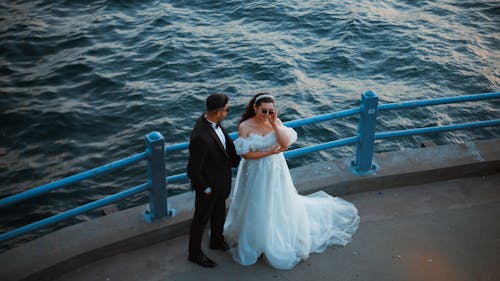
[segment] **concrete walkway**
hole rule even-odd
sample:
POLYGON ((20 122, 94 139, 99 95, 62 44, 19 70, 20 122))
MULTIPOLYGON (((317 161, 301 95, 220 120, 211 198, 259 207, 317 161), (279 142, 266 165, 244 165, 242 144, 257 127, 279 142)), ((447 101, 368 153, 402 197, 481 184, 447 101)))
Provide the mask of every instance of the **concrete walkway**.
POLYGON ((344 247, 333 246, 320 254, 313 254, 290 271, 274 270, 261 259, 253 266, 244 267, 233 261, 229 253, 204 249, 205 253, 219 264, 215 269, 205 269, 187 261, 187 235, 100 260, 60 276, 58 281, 98 280, 108 281, 115 280, 168 281, 183 280, 283 280, 292 281, 323 280, 438 280, 442 281, 479 280, 500 280, 500 173, 487 176, 473 177, 346 195, 342 197, 358 206, 361 223, 352 243, 344 247))

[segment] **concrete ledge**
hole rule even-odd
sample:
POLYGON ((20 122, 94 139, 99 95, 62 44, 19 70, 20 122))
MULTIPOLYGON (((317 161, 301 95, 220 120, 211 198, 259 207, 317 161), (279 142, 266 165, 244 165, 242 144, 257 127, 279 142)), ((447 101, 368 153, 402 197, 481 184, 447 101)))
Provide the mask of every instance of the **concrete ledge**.
MULTIPOLYGON (((186 234, 188 231, 194 204, 194 195, 190 192, 169 198, 169 206, 175 208, 177 212, 176 217, 147 224, 143 216, 145 206, 138 206, 83 223, 64 228, 0 254, 0 280, 49 280, 63 273, 105 257, 128 251, 186 234)), ((376 154, 374 159, 379 167, 375 175, 360 176, 353 174, 349 165, 350 159, 340 159, 317 163, 293 169, 292 174, 296 186, 300 193, 307 194, 320 190, 324 190, 333 195, 338 195, 446 180, 454 178, 500 173, 500 139, 495 140, 436 146, 376 154)))
POLYGON ((491 174, 500 172, 500 139, 493 140, 426 147, 415 149, 375 154, 374 161, 378 167, 375 174, 362 176, 354 174, 350 166, 350 159, 341 159, 316 163, 293 169, 292 176, 298 191, 303 194, 311 193, 322 189, 332 195, 338 195, 368 191, 379 189, 420 184, 457 178, 491 174))

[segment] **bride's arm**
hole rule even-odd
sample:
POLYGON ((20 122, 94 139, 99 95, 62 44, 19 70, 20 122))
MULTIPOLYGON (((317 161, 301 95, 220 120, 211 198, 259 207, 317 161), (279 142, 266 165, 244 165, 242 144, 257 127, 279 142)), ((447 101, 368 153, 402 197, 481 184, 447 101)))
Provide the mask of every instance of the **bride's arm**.
MULTIPOLYGON (((246 152, 248 153, 241 155, 246 159, 257 159, 265 157, 270 155, 279 153, 285 150, 280 147, 276 147, 268 151, 254 151, 246 152)), ((238 131, 239 137, 246 138, 248 138, 250 133, 250 129, 244 124, 240 124, 238 131)))
POLYGON ((244 158, 247 159, 257 159, 265 157, 270 155, 279 153, 283 151, 281 148, 277 147, 269 151, 259 152, 257 151, 249 152, 243 155, 244 158))
POLYGON ((291 143, 290 139, 287 134, 285 130, 285 128, 282 122, 278 117, 277 119, 277 112, 275 112, 275 113, 269 116, 269 120, 275 132, 276 137, 279 144, 283 150, 287 150, 291 143))

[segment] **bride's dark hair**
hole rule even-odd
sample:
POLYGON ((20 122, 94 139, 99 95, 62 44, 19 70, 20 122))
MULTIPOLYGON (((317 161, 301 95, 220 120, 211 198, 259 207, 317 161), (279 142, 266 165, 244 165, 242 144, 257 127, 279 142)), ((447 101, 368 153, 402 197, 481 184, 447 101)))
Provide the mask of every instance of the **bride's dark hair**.
POLYGON ((255 103, 258 108, 262 102, 269 103, 274 103, 274 101, 272 97, 267 93, 258 93, 252 98, 245 108, 245 109, 243 113, 239 122, 240 123, 256 115, 256 114, 253 107, 255 103), (263 97, 257 100, 256 104, 255 101, 260 95, 268 95, 270 96, 263 97))

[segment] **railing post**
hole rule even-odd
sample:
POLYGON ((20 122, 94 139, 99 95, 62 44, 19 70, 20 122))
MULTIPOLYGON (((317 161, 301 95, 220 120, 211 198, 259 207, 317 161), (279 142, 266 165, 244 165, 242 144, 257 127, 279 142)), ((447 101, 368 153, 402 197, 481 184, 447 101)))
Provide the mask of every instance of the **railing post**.
POLYGON ((361 109, 358 132, 359 138, 356 154, 356 159, 350 164, 356 174, 374 174, 376 168, 374 164, 372 164, 373 154, 376 119, 378 104, 378 97, 371 91, 367 91, 362 94, 361 101, 361 109))
POLYGON ((146 150, 149 154, 147 167, 148 175, 148 179, 150 184, 149 193, 149 209, 145 211, 145 216, 148 221, 151 222, 159 219, 168 217, 169 213, 167 203, 167 189, 165 165, 165 152, 164 145, 165 147, 164 137, 158 132, 153 132, 145 136, 146 142, 146 150))

